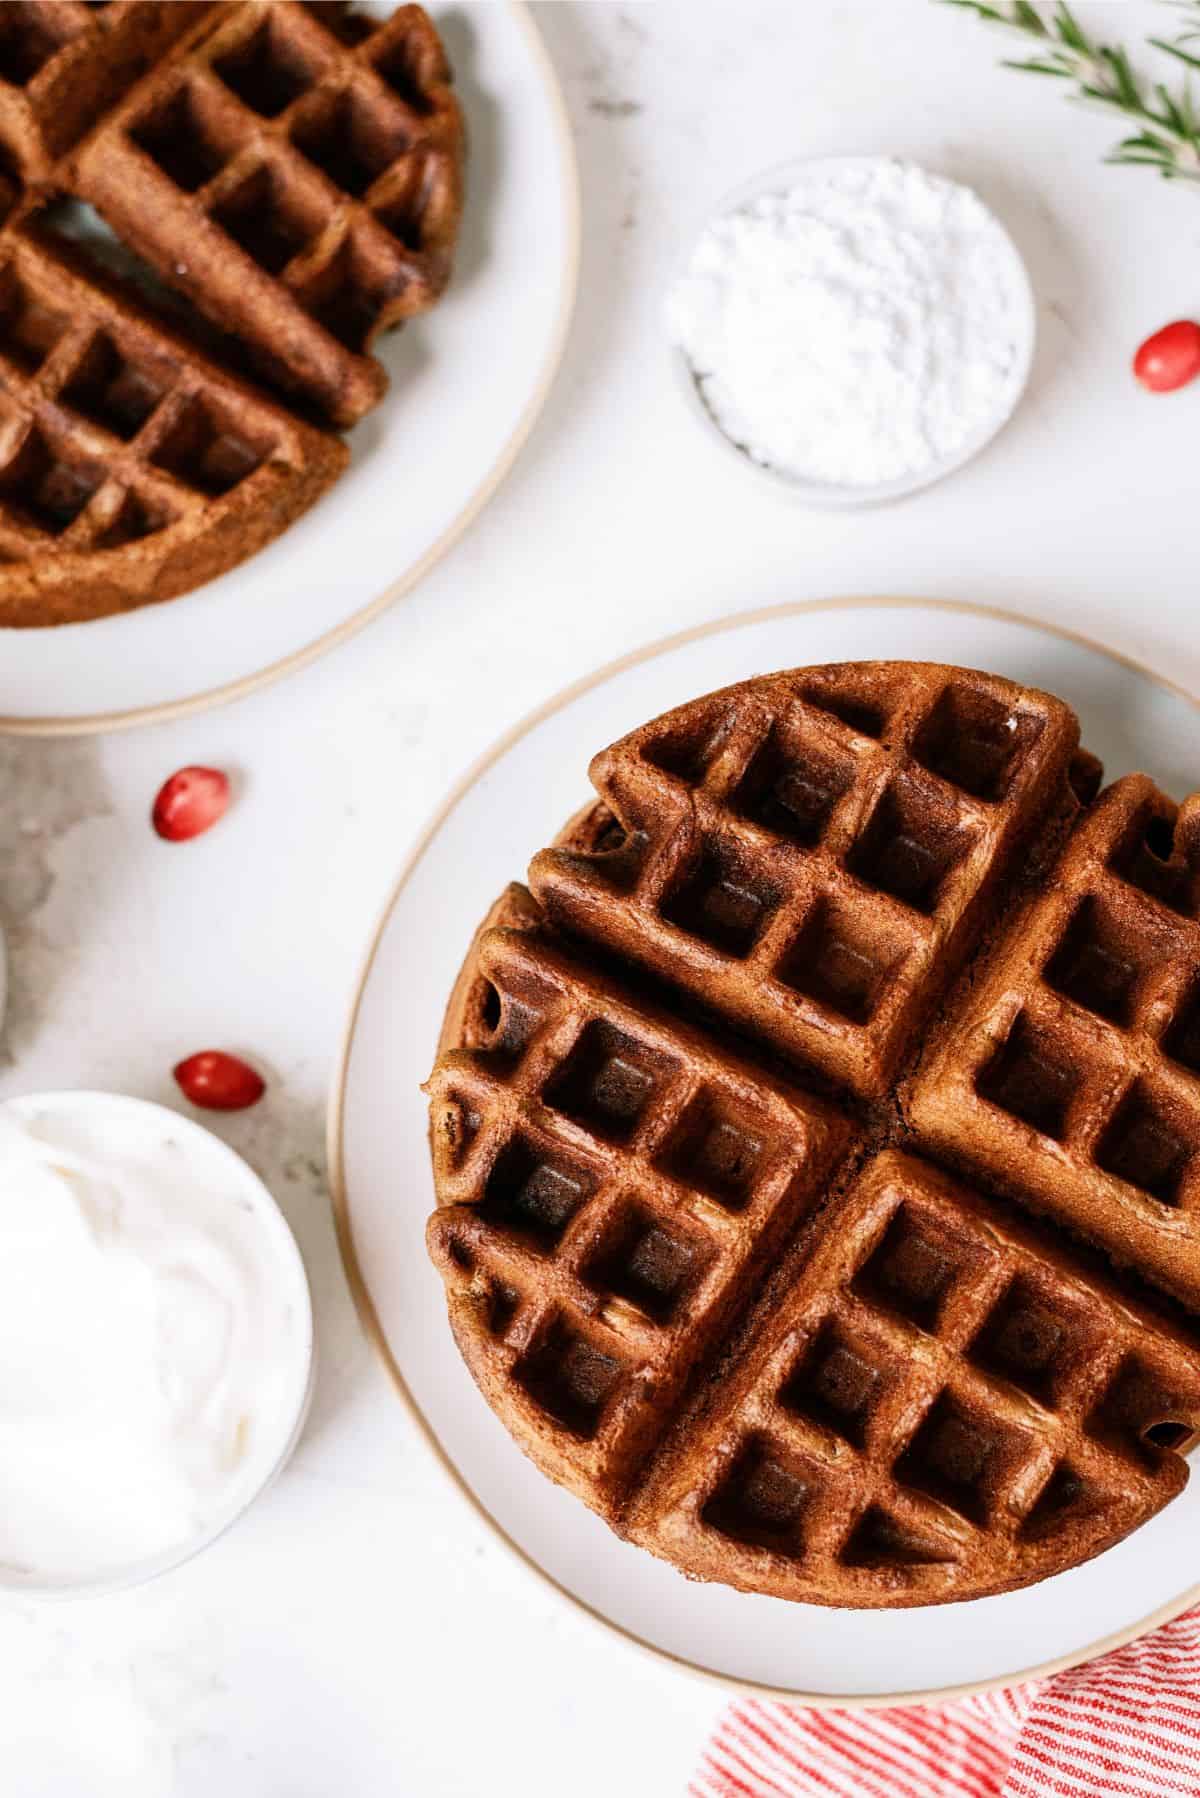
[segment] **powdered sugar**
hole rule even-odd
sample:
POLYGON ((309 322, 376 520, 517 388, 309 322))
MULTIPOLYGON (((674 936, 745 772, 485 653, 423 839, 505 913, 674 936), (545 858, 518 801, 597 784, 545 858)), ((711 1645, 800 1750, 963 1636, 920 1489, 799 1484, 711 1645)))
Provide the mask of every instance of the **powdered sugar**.
POLYGON ((668 300, 669 331, 690 362, 704 402, 725 434, 757 461, 792 479, 862 488, 918 476, 981 442, 1013 409, 1024 377, 1029 339, 1028 288, 1023 268, 1005 232, 972 190, 909 164, 869 158, 811 166, 781 192, 765 194, 709 223, 668 300))

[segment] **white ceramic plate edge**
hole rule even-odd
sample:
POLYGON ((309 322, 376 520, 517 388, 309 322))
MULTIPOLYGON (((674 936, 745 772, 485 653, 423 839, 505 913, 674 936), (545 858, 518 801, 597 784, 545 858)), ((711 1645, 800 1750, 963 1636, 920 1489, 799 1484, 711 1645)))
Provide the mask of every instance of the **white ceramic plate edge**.
POLYGON ((331 1085, 326 1122, 327 1157, 336 1234, 346 1277, 364 1332, 380 1358, 409 1417, 451 1485, 489 1532, 536 1581, 616 1638, 658 1663, 673 1666, 732 1697, 744 1694, 802 1703, 812 1709, 880 1709, 909 1704, 937 1704, 1029 1683, 1092 1661, 1145 1635, 1200 1601, 1199 1582, 1134 1622, 1072 1652, 991 1678, 923 1689, 870 1694, 814 1692, 729 1675, 690 1660, 652 1642, 610 1618, 555 1578, 505 1530, 453 1461, 407 1383, 387 1341, 357 1256, 345 1170, 345 1117, 349 1069, 358 1020, 370 976, 392 912, 433 839, 472 787, 525 735, 580 696, 623 671, 705 637, 764 622, 840 610, 919 608, 994 620, 1025 627, 1104 656, 1200 710, 1200 697, 1144 664, 1080 633, 1001 608, 945 600, 861 595, 841 599, 786 603, 728 615, 676 632, 618 658, 570 684, 512 726, 463 773, 439 805, 411 847, 377 917, 353 985, 331 1085))
POLYGON ((18 736, 74 736, 168 722, 236 701, 309 665, 362 630, 394 602, 412 590, 454 546, 497 493, 513 467, 547 401, 564 351, 577 293, 582 224, 579 170, 564 94, 549 54, 526 0, 502 0, 516 27, 525 39, 553 118, 564 180, 566 254, 562 268, 558 311, 541 370, 521 415, 495 462, 440 537, 410 566, 364 607, 303 647, 250 674, 203 692, 160 704, 88 715, 29 717, 0 715, 0 733, 18 736))

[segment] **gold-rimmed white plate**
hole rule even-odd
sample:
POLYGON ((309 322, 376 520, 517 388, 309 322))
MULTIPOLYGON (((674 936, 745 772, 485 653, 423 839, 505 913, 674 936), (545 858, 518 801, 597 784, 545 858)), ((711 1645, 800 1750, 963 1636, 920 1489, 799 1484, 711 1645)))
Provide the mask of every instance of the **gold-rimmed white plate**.
MULTIPOLYGON (((575 292, 579 236, 578 176, 561 90, 531 15, 521 0, 430 0, 453 63, 469 135, 468 195, 454 281, 436 310, 381 341, 378 352, 392 377, 391 393, 350 436, 351 465, 333 489, 275 543, 223 577, 183 597, 114 618, 51 629, 0 632, 0 731, 63 735, 161 721, 235 698, 307 663, 342 641, 420 580, 456 541, 504 480, 545 401, 558 365, 575 292)), ((367 0, 366 9, 386 16, 393 0, 367 0)))
POLYGON ((1104 759, 1109 777, 1141 767, 1178 795, 1196 785, 1200 764, 1200 705, 1164 681, 1094 645, 1022 619, 968 607, 865 600, 778 608, 722 621, 657 644, 575 685, 507 735, 452 792, 405 863, 372 943, 353 1000, 330 1112, 330 1157, 343 1256, 364 1324, 384 1358, 402 1401, 463 1495, 530 1568, 583 1610, 636 1645, 734 1686, 753 1685, 814 1703, 879 1704, 978 1690, 1077 1663, 1137 1634, 1200 1598, 1200 1479, 1154 1521, 1097 1561, 1022 1592, 967 1604, 892 1612, 823 1611, 695 1583, 617 1539, 581 1505, 550 1484, 525 1460, 476 1392, 447 1328, 441 1283, 424 1258, 423 1226, 433 1200, 420 1081, 428 1074, 447 996, 474 927, 490 903, 587 795, 586 768, 591 752, 667 707, 752 674, 804 663, 893 656, 923 658, 987 668, 1060 694, 1078 708, 1087 744, 1104 759))

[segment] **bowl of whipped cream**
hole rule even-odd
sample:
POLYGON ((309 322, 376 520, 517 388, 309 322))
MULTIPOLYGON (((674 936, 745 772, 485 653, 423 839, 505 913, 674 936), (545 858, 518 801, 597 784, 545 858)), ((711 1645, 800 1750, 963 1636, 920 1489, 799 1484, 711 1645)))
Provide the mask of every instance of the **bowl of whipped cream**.
POLYGON ((5 1498, 0 1508, 0 1587, 28 1593, 72 1595, 124 1586, 153 1576, 189 1557, 222 1534, 283 1468, 302 1431, 314 1379, 312 1302, 300 1253, 283 1215, 250 1166, 209 1131, 163 1106, 105 1092, 60 1092, 12 1099, 0 1105, 0 1460, 5 1498))
POLYGON ((772 169, 728 194, 699 231, 666 297, 666 319, 680 390, 715 442, 774 489, 811 507, 844 508, 898 500, 945 477, 978 454, 1012 415, 1028 381, 1036 335, 1035 301, 1026 267, 1006 230, 973 190, 910 162, 879 156, 803 160, 772 169))

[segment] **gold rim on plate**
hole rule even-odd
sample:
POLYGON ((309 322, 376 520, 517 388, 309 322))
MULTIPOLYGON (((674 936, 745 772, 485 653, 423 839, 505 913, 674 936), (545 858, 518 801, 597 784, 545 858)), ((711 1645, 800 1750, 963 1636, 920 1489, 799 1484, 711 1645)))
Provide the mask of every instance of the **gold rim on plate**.
POLYGON ((344 1142, 345 1105, 349 1066, 361 1005, 382 938, 401 894, 436 835, 467 793, 522 737, 587 692, 627 670, 704 638, 768 621, 836 611, 917 608, 992 619, 1029 628, 1105 656, 1200 710, 1200 697, 1137 660, 1077 632, 1001 608, 916 597, 859 597, 786 603, 730 615, 679 631, 620 657, 568 685, 512 726, 459 778, 420 833, 386 899, 370 937, 354 986, 333 1076, 327 1115, 327 1158, 337 1240, 346 1277, 362 1327, 383 1364, 410 1419, 447 1478, 478 1519, 530 1574, 574 1609, 647 1658, 678 1669, 723 1691, 727 1697, 750 1695, 801 1704, 814 1709, 882 1709, 900 1705, 941 1703, 1031 1682, 1086 1663, 1127 1644, 1176 1617, 1200 1598, 1200 1582, 1136 1622, 1075 1652, 998 1677, 951 1686, 887 1694, 828 1694, 785 1688, 724 1674, 660 1647, 609 1618, 556 1579, 504 1529, 457 1468, 407 1384, 387 1342, 356 1253, 345 1175, 344 1142))
POLYGON ((71 736, 171 722, 241 699, 307 666, 358 633, 395 601, 409 593, 457 543, 505 482, 544 408, 562 360, 578 287, 582 223, 579 170, 564 94, 543 38, 525 0, 504 0, 511 17, 525 39, 549 101, 564 176, 566 245, 558 310, 545 359, 532 392, 512 432, 489 471, 445 530, 417 561, 352 616, 308 644, 260 670, 200 694, 152 705, 84 716, 0 717, 0 734, 23 736, 71 736))

